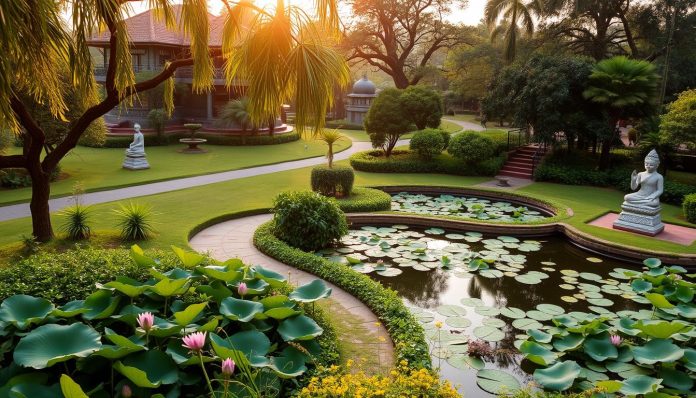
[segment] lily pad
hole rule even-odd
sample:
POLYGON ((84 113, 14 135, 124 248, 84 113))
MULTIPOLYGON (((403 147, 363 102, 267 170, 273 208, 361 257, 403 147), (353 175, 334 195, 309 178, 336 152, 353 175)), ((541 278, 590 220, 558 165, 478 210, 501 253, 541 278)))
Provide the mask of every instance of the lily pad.
POLYGON ((481 326, 474 329, 473 333, 476 337, 486 341, 493 342, 500 341, 505 337, 505 333, 501 330, 494 327, 488 326, 481 326))
POLYGON ((501 394, 519 389, 521 385, 519 381, 515 377, 508 373, 500 370, 484 369, 477 372, 477 383, 480 388, 489 393, 494 394, 501 394))
POLYGON ((581 374, 582 368, 574 361, 562 361, 544 369, 538 369, 534 371, 534 379, 546 389, 557 391, 564 391, 570 388, 576 379, 581 374))

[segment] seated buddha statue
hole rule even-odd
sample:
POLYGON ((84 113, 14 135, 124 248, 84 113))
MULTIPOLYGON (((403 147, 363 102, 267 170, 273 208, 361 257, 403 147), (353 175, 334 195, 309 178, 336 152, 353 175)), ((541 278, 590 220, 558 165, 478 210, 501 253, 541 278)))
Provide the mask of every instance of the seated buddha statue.
POLYGON ((625 195, 623 206, 639 207, 649 209, 655 209, 660 207, 660 201, 659 199, 663 192, 664 180, 663 176, 657 172, 660 161, 657 153, 654 149, 645 157, 645 171, 638 173, 635 169, 632 173, 631 178, 631 189, 634 190, 638 189, 638 191, 625 195))

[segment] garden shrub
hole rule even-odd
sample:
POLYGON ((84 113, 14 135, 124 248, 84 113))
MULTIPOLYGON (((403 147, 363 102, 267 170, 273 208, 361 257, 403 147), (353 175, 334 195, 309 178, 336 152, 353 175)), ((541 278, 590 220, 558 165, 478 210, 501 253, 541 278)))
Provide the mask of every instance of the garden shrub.
POLYGON ((448 152, 455 157, 464 161, 470 164, 474 164, 492 157, 496 154, 496 144, 492 139, 481 134, 469 132, 463 132, 452 137, 448 147, 448 152))
POLYGON ((441 381, 437 374, 427 369, 413 369, 408 367, 407 361, 403 361, 386 376, 376 375, 367 375, 361 370, 357 372, 351 370, 353 365, 349 363, 344 369, 336 366, 320 370, 317 376, 312 378, 307 386, 300 391, 297 398, 321 398, 325 397, 344 398, 361 397, 365 398, 384 397, 452 398, 457 398, 461 397, 448 381, 441 381))
MULTIPOLYGON (((31 186, 32 182, 31 178, 27 170, 23 168, 7 168, 0 171, 0 186, 8 188, 22 188, 31 186)), ((56 181, 59 177, 61 173, 61 168, 59 164, 51 173, 49 177, 51 182, 56 181)))
POLYGON ((108 130, 105 123, 104 119, 100 117, 91 123, 89 126, 79 138, 78 144, 82 146, 99 148, 104 146, 107 140, 107 136, 108 130))
POLYGON ((121 238, 126 241, 135 241, 148 239, 156 233, 152 220, 154 214, 151 206, 131 202, 127 205, 121 204, 119 209, 115 209, 114 212, 118 221, 118 226, 121 230, 121 238))
POLYGON ((313 274, 342 288, 368 306, 383 323, 395 345, 395 353, 398 361, 406 360, 409 367, 416 369, 423 368, 430 368, 431 364, 428 345, 426 341, 422 326, 405 305, 400 296, 393 290, 386 288, 380 283, 363 274, 358 273, 346 266, 332 262, 312 254, 290 246, 275 236, 273 232, 274 228, 272 221, 259 227, 254 234, 254 244, 262 252, 288 265, 313 274))
POLYGON ((383 191, 376 189, 361 187, 355 187, 350 196, 338 199, 338 203, 341 209, 345 212, 364 212, 387 211, 391 209, 391 195, 383 191))
POLYGON ((682 205, 685 218, 691 223, 696 223, 696 193, 694 194, 690 194, 685 196, 682 205))
POLYGON ((170 118, 170 116, 167 111, 163 108, 158 108, 150 110, 147 117, 148 123, 148 127, 154 129, 156 133, 156 140, 159 145, 167 145, 167 139, 164 135, 166 125, 170 118))
POLYGON ((314 251, 336 243, 348 230, 346 218, 335 199, 326 197, 314 192, 301 191, 297 192, 284 192, 275 197, 273 209, 273 231, 275 236, 293 246, 303 250, 314 251))
POLYGON ((89 207, 83 206, 77 204, 67 208, 59 213, 64 216, 66 220, 62 227, 63 232, 67 234, 68 238, 72 240, 80 240, 89 238, 91 234, 91 229, 88 224, 90 216, 90 211, 89 207))
POLYGON ((364 126, 361 124, 353 123, 349 121, 344 119, 338 120, 325 121, 325 128, 334 128, 348 130, 364 130, 364 126))
POLYGON ((437 129, 440 134, 443 141, 443 150, 445 150, 448 148, 451 138, 451 134, 447 131, 441 129, 437 129))
POLYGON ((317 340, 324 330, 303 311, 307 305, 329 296, 331 291, 322 281, 316 280, 294 290, 289 287, 284 276, 258 266, 245 265, 238 258, 219 263, 197 253, 172 248, 186 269, 176 268, 164 273, 156 259, 147 256, 135 245, 131 251, 133 261, 142 268, 150 270, 151 277, 143 282, 121 276, 99 287, 83 300, 77 300, 58 307, 46 299, 24 295, 13 295, 0 303, 0 324, 5 343, 2 349, 13 354, 0 359, 3 372, 0 388, 11 396, 58 396, 71 385, 71 396, 111 396, 123 396, 124 386, 136 397, 153 396, 219 396, 229 387, 233 396, 240 396, 248 388, 263 397, 283 397, 297 385, 294 379, 305 373, 308 365, 321 355, 321 347, 317 340), (233 359, 237 368, 220 375, 221 362, 233 359))
POLYGON ((425 129, 415 133, 410 142, 410 149, 418 154, 421 159, 426 160, 431 160, 436 155, 440 154, 445 147, 445 144, 442 137, 441 130, 435 129, 425 129))
POLYGON ((506 160, 505 153, 476 164, 467 164, 461 160, 444 153, 436 156, 430 161, 421 160, 415 153, 407 150, 394 150, 388 160, 382 151, 374 150, 355 153, 350 158, 350 164, 355 170, 367 172, 384 173, 439 173, 472 176, 480 175, 495 176, 506 160))
POLYGON ((354 181, 354 172, 352 168, 347 166, 335 166, 330 168, 326 166, 317 166, 312 169, 311 178, 311 184, 312 190, 326 196, 337 197, 341 197, 350 196, 354 181))

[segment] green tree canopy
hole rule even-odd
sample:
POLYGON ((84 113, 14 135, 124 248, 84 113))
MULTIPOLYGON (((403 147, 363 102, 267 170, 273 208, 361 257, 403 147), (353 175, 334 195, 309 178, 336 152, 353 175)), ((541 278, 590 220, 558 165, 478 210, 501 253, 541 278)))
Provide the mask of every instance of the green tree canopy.
POLYGON ((682 92, 679 96, 677 100, 669 104, 667 113, 661 117, 660 127, 661 141, 669 142, 673 145, 678 146, 684 144, 691 148, 696 147, 696 89, 682 92))
POLYGON ((381 147, 385 151, 385 155, 389 157, 394 147, 401 136, 407 133, 411 124, 410 119, 404 117, 404 112, 401 101, 402 90, 391 88, 382 91, 374 100, 365 118, 364 125, 366 130, 370 137, 373 147, 377 148, 381 147))
POLYGON ((443 114, 442 103, 442 98, 438 92, 430 88, 422 86, 410 86, 401 93, 400 100, 404 116, 413 122, 420 131, 427 127, 436 128, 440 126, 441 120, 443 114))

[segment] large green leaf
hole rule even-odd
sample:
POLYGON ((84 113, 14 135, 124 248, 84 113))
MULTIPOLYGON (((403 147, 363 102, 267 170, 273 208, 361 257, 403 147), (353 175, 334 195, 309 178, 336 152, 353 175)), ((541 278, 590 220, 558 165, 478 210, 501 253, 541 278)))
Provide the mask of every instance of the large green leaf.
POLYGON ((648 293, 644 295, 656 308, 663 309, 668 309, 676 307, 672 303, 668 301, 664 295, 657 293, 648 293))
POLYGON ((283 355, 279 357, 271 357, 270 362, 268 366, 278 374, 282 378, 294 378, 299 376, 304 373, 307 369, 305 365, 305 355, 293 347, 289 347, 283 350, 283 355))
POLYGON ((660 362, 673 362, 682 358, 685 351, 674 344, 668 339, 653 339, 644 345, 632 347, 632 352, 636 361, 643 364, 651 365, 660 362))
POLYGON ((0 306, 0 321, 13 325, 22 330, 33 324, 41 322, 44 319, 54 310, 55 306, 46 299, 25 295, 14 295, 4 300, 0 306))
POLYGON ((290 299, 300 302, 313 302, 323 298, 329 297, 331 293, 331 288, 327 287, 323 280, 317 279, 309 283, 299 287, 292 292, 289 296, 290 299))
POLYGON ((179 258, 183 264, 187 268, 192 268, 196 266, 205 260, 205 256, 199 254, 195 252, 186 251, 180 248, 175 246, 170 246, 174 252, 179 258))
POLYGON ((240 280, 243 278, 243 272, 235 268, 228 266, 222 266, 213 265, 209 266, 203 267, 198 267, 197 270, 210 278, 228 283, 240 280))
POLYGON ((173 315, 176 323, 181 326, 185 326, 189 324, 204 310, 207 305, 207 302, 203 302, 205 303, 192 304, 185 308, 184 310, 176 312, 173 315))
POLYGON ((583 343, 585 338, 582 334, 570 333, 568 335, 558 338, 554 339, 553 344, 554 348, 558 351, 564 352, 577 349, 583 343))
POLYGON ((278 288, 284 286, 286 282, 286 278, 282 275, 271 270, 269 270, 259 266, 255 266, 254 269, 256 277, 257 277, 267 282, 273 288, 278 288))
POLYGON ((322 334, 323 329, 317 325, 315 321, 308 317, 303 315, 298 316, 293 318, 289 318, 282 321, 277 329, 282 338, 286 341, 301 340, 310 340, 322 334))
POLYGON ((250 330, 236 333, 232 335, 226 340, 231 346, 233 348, 241 351, 253 362, 256 357, 263 357, 268 354, 271 348, 271 343, 269 339, 265 334, 255 330, 250 330))
POLYGON ((667 386, 683 391, 690 391, 694 385, 694 381, 687 373, 674 369, 664 367, 659 370, 658 376, 663 379, 663 383, 667 386))
MULTIPOLYGON (((46 386, 29 382, 23 383, 12 386, 9 390, 8 396, 12 398, 55 398, 61 396, 61 390, 59 384, 55 384, 51 386, 46 386)), ((2 389, 0 389, 0 393, 3 393, 2 389)))
POLYGON ((112 281, 105 284, 104 287, 114 289, 132 298, 137 297, 145 292, 149 287, 149 286, 130 278, 120 276, 114 281, 112 281))
POLYGON ((98 290, 88 296, 84 303, 84 307, 88 310, 81 315, 87 320, 102 319, 106 318, 112 315, 117 308, 121 298, 121 296, 116 296, 109 290, 98 290))
POLYGON ((525 358, 535 363, 543 366, 547 366, 555 362, 557 358, 556 354, 544 346, 532 341, 524 341, 520 346, 519 351, 525 354, 525 358))
POLYGON ((63 374, 60 378, 60 385, 62 393, 65 398, 88 398, 87 394, 83 391, 79 384, 78 384, 67 375, 63 374))
POLYGON ((226 297, 220 304, 220 313, 230 319, 234 320, 238 320, 242 322, 249 322, 256 316, 263 313, 264 308, 263 304, 254 301, 237 299, 233 297, 226 297))
POLYGON ((534 371, 534 379, 538 382, 546 389, 558 391, 564 391, 570 388, 573 384, 576 378, 580 375, 582 368, 574 361, 563 361, 544 369, 538 369, 534 371))
POLYGON ((611 343, 609 335, 603 334, 598 337, 586 339, 583 346, 585 353, 598 362, 602 362, 608 359, 616 359, 618 356, 618 351, 616 346, 611 343))
POLYGON ((623 387, 620 390, 621 393, 627 395, 633 395, 646 394, 657 390, 661 384, 662 379, 658 379, 651 377, 642 375, 638 375, 624 381, 623 387))
POLYGON ((14 350, 14 361, 21 366, 30 367, 37 369, 42 369, 76 357, 86 357, 101 348, 100 335, 97 331, 87 325, 80 323, 76 323, 69 325, 48 324, 38 327, 21 339, 14 350))
POLYGON ((477 383, 483 390, 492 394, 502 394, 512 392, 519 389, 521 385, 517 379, 509 373, 500 370, 486 369, 477 371, 477 383))
POLYGON ((178 369, 175 363, 171 357, 165 353, 159 350, 144 351, 127 357, 122 361, 117 362, 114 368, 129 379, 138 386, 148 388, 154 388, 163 384, 172 384, 178 382, 178 369))
POLYGON ((273 308, 264 312, 265 315, 271 318, 279 320, 285 319, 289 317, 301 314, 303 312, 289 307, 279 307, 277 308, 273 308))
POLYGON ((137 245, 133 245, 130 251, 130 255, 136 264, 140 266, 152 266, 157 264, 156 261, 144 255, 143 250, 137 245))
POLYGON ((234 348, 228 339, 223 338, 213 333, 211 333, 209 337, 213 350, 218 357, 223 358, 231 358, 236 362, 244 361, 245 366, 249 366, 262 367, 267 366, 269 362, 267 358, 255 356, 255 362, 250 362, 244 353, 239 350, 234 348))
POLYGON ((175 295, 179 295, 185 293, 188 289, 189 284, 190 280, 186 278, 174 279, 164 278, 166 279, 162 279, 153 286, 150 289, 159 295, 165 297, 170 297, 175 295))
POLYGON ((208 285, 203 285, 195 287, 197 291, 213 298, 219 303, 226 298, 232 296, 232 291, 226 286, 224 282, 216 280, 208 285))
POLYGON ((50 315, 66 318, 70 318, 81 314, 87 311, 87 308, 84 307, 84 300, 73 300, 60 307, 55 309, 50 315))
POLYGON ((633 328, 640 330, 646 335, 653 338, 664 339, 670 338, 673 334, 682 333, 690 330, 694 327, 679 321, 673 321, 671 322, 663 320, 650 320, 646 321, 642 320, 634 324, 633 328))

